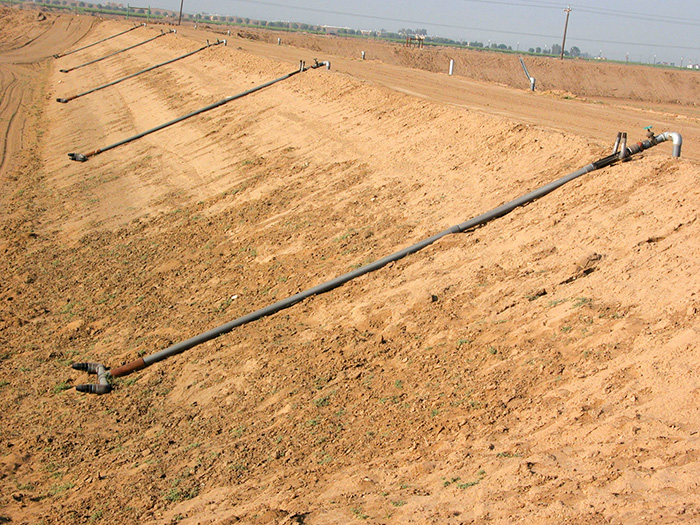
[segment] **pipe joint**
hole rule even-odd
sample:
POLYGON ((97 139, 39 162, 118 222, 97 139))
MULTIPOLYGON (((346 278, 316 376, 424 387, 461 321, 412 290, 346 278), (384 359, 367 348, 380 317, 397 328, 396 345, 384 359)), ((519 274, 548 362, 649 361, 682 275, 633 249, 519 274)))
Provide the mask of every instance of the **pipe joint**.
POLYGON ((670 140, 672 141, 673 147, 672 156, 675 158, 679 158, 681 154, 682 140, 682 136, 677 132, 665 132, 653 138, 658 142, 662 142, 670 140))
POLYGON ((98 377, 98 382, 95 384, 88 384, 76 385, 76 390, 85 393, 91 393, 99 395, 111 392, 112 386, 109 381, 109 373, 104 365, 90 362, 91 363, 74 363, 72 366, 73 369, 87 372, 89 374, 96 374, 98 377))

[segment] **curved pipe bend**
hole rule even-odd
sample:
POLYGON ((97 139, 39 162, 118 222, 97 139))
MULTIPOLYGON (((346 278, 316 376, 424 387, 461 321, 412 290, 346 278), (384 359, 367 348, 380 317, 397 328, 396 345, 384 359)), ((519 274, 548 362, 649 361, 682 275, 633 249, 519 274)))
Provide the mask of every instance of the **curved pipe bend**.
POLYGON ((682 136, 677 132, 665 132, 655 137, 656 142, 661 142, 671 140, 673 145, 672 157, 676 158, 680 157, 681 153, 682 140, 682 136))

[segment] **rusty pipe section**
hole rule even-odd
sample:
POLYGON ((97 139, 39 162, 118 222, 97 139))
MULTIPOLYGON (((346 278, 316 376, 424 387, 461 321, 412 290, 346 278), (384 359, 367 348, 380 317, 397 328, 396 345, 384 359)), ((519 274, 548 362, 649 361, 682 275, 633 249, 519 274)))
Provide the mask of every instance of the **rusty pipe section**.
POLYGON ((57 98, 56 101, 62 103, 66 103, 77 98, 81 97, 112 86, 129 79, 172 63, 188 57, 200 52, 210 47, 222 44, 227 46, 227 40, 218 40, 214 43, 210 43, 207 40, 207 45, 195 50, 180 56, 144 69, 137 72, 86 91, 79 94, 64 98, 57 98))
POLYGON ((135 48, 150 42, 156 39, 171 33, 176 33, 176 30, 172 29, 166 32, 161 31, 161 33, 151 38, 141 42, 117 51, 94 60, 66 69, 60 69, 60 72, 65 73, 90 65, 114 56, 116 55, 135 48))
POLYGON ((113 35, 71 51, 64 53, 54 54, 53 57, 57 59, 83 50, 88 48, 99 44, 116 37, 120 36, 124 34, 140 27, 145 27, 146 23, 142 23, 119 33, 113 35))
POLYGON ((154 363, 173 356, 232 331, 235 328, 286 309, 308 298, 334 289, 362 275, 372 272, 425 248, 447 235, 473 230, 509 213, 519 207, 539 199, 571 181, 593 171, 609 166, 630 156, 650 148, 661 142, 668 140, 681 141, 680 135, 674 132, 668 132, 657 136, 651 135, 648 140, 637 143, 628 148, 624 157, 616 151, 565 176, 491 210, 436 234, 413 245, 347 273, 238 318, 225 324, 190 338, 150 355, 135 360, 112 370, 110 374, 114 377, 124 376, 147 367, 154 363))
POLYGON ((122 145, 126 144, 195 116, 216 108, 235 100, 256 92, 277 83, 287 79, 299 73, 325 66, 328 70, 330 67, 330 62, 321 62, 315 61, 314 65, 306 67, 305 62, 300 61, 299 69, 280 77, 235 95, 223 99, 198 110, 192 112, 120 141, 110 145, 84 154, 80 153, 68 153, 69 158, 74 161, 85 162, 91 157, 122 145))

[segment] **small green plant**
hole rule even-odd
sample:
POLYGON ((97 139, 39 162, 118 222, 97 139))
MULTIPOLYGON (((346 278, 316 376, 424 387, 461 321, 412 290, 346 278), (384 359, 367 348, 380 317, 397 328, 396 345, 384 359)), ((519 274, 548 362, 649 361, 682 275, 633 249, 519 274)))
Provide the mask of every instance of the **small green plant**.
POLYGON ((467 344, 471 344, 472 340, 466 338, 462 338, 458 340, 457 344, 457 348, 459 348, 464 345, 467 344))
POLYGON ((488 348, 488 352, 493 355, 495 355, 497 353, 497 349, 495 347, 491 346, 488 348))
POLYGON ((365 514, 363 510, 360 508, 354 508, 353 507, 352 512, 357 518, 365 520, 369 518, 369 515, 365 514))
POLYGON ((567 299, 557 299, 549 301, 548 306, 550 307, 554 307, 562 303, 567 301, 567 299))
POLYGON ((314 405, 317 407, 328 406, 329 402, 330 395, 326 395, 321 397, 314 400, 314 405))
POLYGON ((58 394, 66 390, 71 388, 71 384, 70 386, 66 381, 63 381, 53 386, 52 390, 54 394, 58 394))
POLYGON ((75 483, 68 482, 68 483, 51 486, 53 487, 50 490, 51 495, 55 496, 63 493, 69 490, 74 487, 75 487, 75 483))
POLYGON ((194 498, 199 495, 199 490, 196 486, 188 490, 184 490, 178 487, 179 479, 178 479, 173 482, 176 486, 168 490, 163 496, 165 500, 171 502, 175 502, 194 498))
POLYGON ((395 388, 400 389, 404 388, 403 387, 403 381, 401 380, 396 380, 394 384, 395 388))
POLYGON ((562 326, 561 328, 561 332, 564 333, 569 333, 574 328, 571 326, 562 326))
POLYGON ((176 488, 172 488, 164 494, 164 500, 172 502, 176 501, 180 501, 181 497, 181 495, 180 490, 176 488))
POLYGON ((10 384, 9 381, 3 380, 1 380, 0 383, 0 388, 4 387, 10 384))
POLYGON ((322 376, 320 376, 314 379, 314 388, 317 390, 321 390, 326 383, 330 380, 330 377, 322 376))
POLYGON ((393 506, 398 507, 400 507, 406 505, 407 502, 403 500, 399 500, 397 501, 393 501, 391 502, 393 506))
POLYGON ((245 431, 246 427, 242 425, 241 425, 230 431, 233 437, 241 437, 245 431))
POLYGON ((573 307, 578 308, 591 303, 593 299, 582 297, 578 297, 580 298, 576 298, 576 302, 573 305, 573 307))
POLYGON ((479 470, 477 473, 477 479, 465 482, 461 482, 461 477, 454 477, 449 480, 443 478, 443 486, 445 487, 455 484, 457 488, 462 489, 466 489, 476 485, 483 479, 486 474, 484 470, 479 470))

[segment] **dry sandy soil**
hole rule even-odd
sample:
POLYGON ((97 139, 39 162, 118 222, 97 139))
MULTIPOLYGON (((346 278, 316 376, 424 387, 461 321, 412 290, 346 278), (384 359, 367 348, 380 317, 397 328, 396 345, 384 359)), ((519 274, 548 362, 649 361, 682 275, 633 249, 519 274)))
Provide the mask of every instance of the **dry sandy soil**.
POLYGON ((70 73, 59 72, 156 35, 163 27, 144 27, 59 60, 51 56, 118 33, 129 23, 4 8, 0 10, 0 58, 2 154, 0 209, 0 523, 641 523, 697 523, 700 519, 700 354, 698 314, 700 307, 700 129, 698 72, 528 58, 541 90, 530 93, 516 56, 437 49, 410 49, 388 44, 307 36, 258 32, 236 31, 220 46, 65 104, 56 101, 190 51, 219 36, 208 28, 187 29, 70 73), (127 377, 114 379, 114 392, 103 396, 80 394, 72 386, 92 380, 69 366, 74 361, 96 361, 114 367, 227 322, 446 229, 609 154, 617 130, 639 141, 647 126, 684 135, 683 158, 672 160, 668 143, 582 178, 477 230, 449 236, 409 257, 127 377), (289 72, 315 58, 332 61, 332 70, 316 69, 78 164, 65 154, 94 150, 289 72), (456 58, 457 75, 446 75, 448 56, 456 58))

